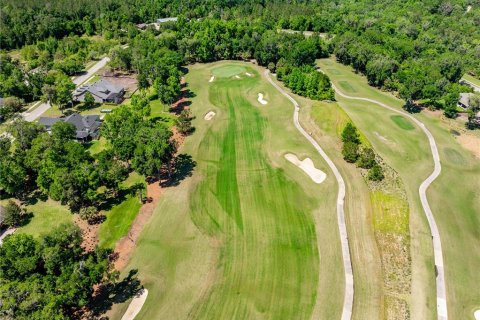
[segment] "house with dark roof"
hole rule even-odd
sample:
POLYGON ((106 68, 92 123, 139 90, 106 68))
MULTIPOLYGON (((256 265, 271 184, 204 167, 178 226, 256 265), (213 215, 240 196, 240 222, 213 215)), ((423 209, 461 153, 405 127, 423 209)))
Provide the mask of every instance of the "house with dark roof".
POLYGON ((93 97, 96 103, 113 103, 117 104, 121 102, 123 98, 125 92, 124 88, 119 87, 115 85, 104 79, 100 79, 102 80, 97 81, 92 84, 85 84, 76 89, 73 93, 73 100, 75 101, 84 102, 86 93, 89 92, 93 97))
POLYGON ((49 134, 53 125, 58 122, 61 121, 74 125, 76 129, 76 139, 81 141, 85 141, 97 138, 99 134, 99 129, 101 124, 100 115, 91 115, 83 116, 77 113, 74 113, 68 116, 59 118, 41 117, 38 122, 43 125, 49 134))
POLYGON ((472 93, 460 93, 460 96, 457 105, 462 108, 467 109, 470 107, 470 98, 471 98, 476 95, 472 93))

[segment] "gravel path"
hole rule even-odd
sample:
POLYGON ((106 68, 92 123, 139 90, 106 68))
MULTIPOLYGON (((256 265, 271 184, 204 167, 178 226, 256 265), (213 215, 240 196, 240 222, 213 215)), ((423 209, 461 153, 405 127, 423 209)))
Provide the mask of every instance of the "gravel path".
POLYGON ((280 87, 270 78, 270 74, 267 69, 264 74, 271 84, 283 95, 291 101, 295 108, 293 120, 296 128, 314 147, 327 163, 333 172, 339 186, 339 189, 337 197, 337 215, 342 251, 345 279, 345 290, 343 307, 341 320, 347 320, 351 319, 352 315, 354 292, 354 283, 351 259, 346 226, 345 221, 344 205, 345 191, 345 183, 339 171, 333 162, 319 145, 302 127, 299 122, 299 112, 300 108, 298 103, 285 91, 280 87))
POLYGON ((341 92, 332 82, 332 86, 336 93, 341 96, 348 99, 365 101, 373 103, 391 111, 398 113, 408 118, 418 125, 427 136, 430 146, 434 163, 434 170, 422 183, 419 188, 419 193, 423 209, 427 218, 432 237, 436 274, 437 318, 440 320, 444 320, 448 319, 444 270, 441 241, 437 225, 427 199, 426 191, 433 181, 440 175, 441 169, 440 159, 437 146, 433 136, 423 123, 408 113, 397 109, 375 100, 367 98, 349 96, 341 92))

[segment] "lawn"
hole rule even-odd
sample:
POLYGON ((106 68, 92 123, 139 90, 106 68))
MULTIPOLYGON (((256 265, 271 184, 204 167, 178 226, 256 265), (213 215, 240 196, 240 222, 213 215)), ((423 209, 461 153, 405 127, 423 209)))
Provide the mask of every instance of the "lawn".
MULTIPOLYGON (((99 246, 107 248, 114 248, 117 241, 127 234, 140 209, 141 204, 137 196, 128 194, 122 202, 114 206, 109 210, 105 212, 106 220, 101 225, 99 231, 99 246)), ((129 176, 122 184, 121 187, 125 190, 137 183, 144 183, 144 177, 133 171, 129 176)))
MULTIPOLYGON (((480 187, 480 180, 471 178, 480 175, 480 164, 469 152, 461 147, 450 132, 439 119, 422 112, 416 115, 428 128, 433 134, 438 146, 442 165, 442 173, 427 191, 429 202, 439 228, 443 248, 449 317, 453 319, 464 319, 472 317, 472 311, 480 305, 480 294, 476 285, 480 282, 478 268, 480 261, 478 227, 480 220, 478 213, 478 191, 480 187)), ((435 277, 430 233, 423 210, 419 204, 418 190, 419 184, 433 171, 433 159, 425 136, 416 125, 413 129, 405 130, 405 124, 393 124, 395 113, 368 102, 349 100, 337 96, 340 104, 368 138, 374 147, 391 167, 397 171, 405 184, 410 211, 410 226, 412 261, 413 270, 412 285, 411 317, 415 319, 432 319, 436 317, 435 302, 435 277)), ((322 59, 317 62, 335 84, 345 80, 356 92, 354 96, 375 99, 394 107, 401 108, 403 101, 369 86, 365 78, 353 72, 351 68, 340 64, 331 59, 322 59), (329 72, 330 69, 338 69, 341 75, 329 72)))
POLYGON ((246 67, 242 65, 230 64, 232 65, 222 65, 211 70, 211 72, 215 77, 222 78, 227 78, 244 73, 247 71, 246 67))
POLYGON ((18 229, 18 231, 16 232, 29 234, 38 237, 49 232, 56 227, 64 223, 73 223, 73 215, 70 211, 67 206, 61 205, 59 202, 49 199, 45 201, 39 201, 32 205, 26 206, 26 211, 32 213, 33 217, 28 224, 18 229))
POLYGON ((93 140, 90 142, 89 143, 88 150, 93 157, 95 155, 106 149, 108 145, 108 141, 105 138, 101 137, 99 139, 93 140))
MULTIPOLYGON (((150 292, 139 318, 180 319, 184 318, 209 319, 239 318, 310 319, 313 313, 321 318, 339 318, 343 301, 343 274, 335 209, 336 186, 334 178, 320 157, 296 130, 292 122, 293 105, 261 77, 261 69, 238 62, 223 62, 212 64, 192 66, 186 78, 196 96, 191 109, 196 118, 193 123, 197 130, 186 141, 180 152, 192 155, 197 164, 193 176, 181 182, 178 186, 166 189, 150 222, 143 232, 127 269, 138 268, 141 280, 150 292), (327 172, 327 181, 317 186, 297 168, 286 161, 283 156, 287 152, 293 152, 301 157, 310 156, 318 168, 327 172), (256 76, 239 79, 219 78, 207 86, 205 82, 213 70, 225 67, 229 69, 244 70, 256 76), (269 98, 269 105, 263 106, 257 102, 257 92, 265 92, 269 98), (210 110, 217 112, 213 120, 207 121, 202 118, 210 110)), ((121 318, 124 307, 116 310, 116 317, 121 318)))
POLYGON ((465 74, 462 78, 469 81, 479 87, 480 87, 480 79, 478 79, 468 74, 465 74))

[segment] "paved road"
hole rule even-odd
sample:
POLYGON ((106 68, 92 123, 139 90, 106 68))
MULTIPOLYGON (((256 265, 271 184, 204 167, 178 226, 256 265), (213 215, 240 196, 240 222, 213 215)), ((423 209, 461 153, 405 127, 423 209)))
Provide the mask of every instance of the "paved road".
POLYGON ((75 85, 79 86, 91 77, 98 71, 106 65, 110 59, 109 57, 104 57, 104 58, 100 60, 94 65, 89 69, 87 71, 85 74, 79 76, 72 80, 75 85))
POLYGON ((8 236, 9 235, 13 234, 16 230, 15 228, 10 228, 6 230, 0 235, 0 245, 4 244, 3 243, 4 238, 8 236))
POLYGON ((441 240, 435 219, 429 205, 428 200, 426 195, 426 191, 431 184, 441 173, 441 164, 437 146, 433 136, 423 123, 408 113, 397 109, 375 100, 366 98, 348 96, 342 92, 332 83, 333 88, 337 94, 345 98, 355 100, 360 100, 370 102, 409 118, 420 127, 427 136, 430 146, 434 163, 434 170, 422 183, 419 188, 419 194, 424 211, 428 221, 432 237, 436 275, 437 316, 439 320, 448 320, 444 269, 441 240))
MULTIPOLYGON (((85 74, 79 76, 74 78, 72 82, 78 87, 91 77, 102 68, 110 61, 110 58, 106 57, 99 61, 94 65, 90 68, 89 68, 85 74)), ((27 121, 33 122, 38 118, 52 106, 48 103, 40 103, 39 101, 40 105, 31 111, 32 108, 22 113, 23 118, 27 121)))
POLYGON ((300 108, 298 103, 285 91, 272 80, 268 70, 266 70, 265 75, 269 81, 275 88, 292 102, 295 108, 293 120, 296 128, 314 147, 327 163, 330 168, 333 172, 339 186, 339 189, 337 197, 337 217, 341 243, 345 278, 345 293, 341 320, 351 320, 352 315, 354 292, 354 283, 352 266, 346 226, 345 221, 344 204, 345 192, 345 183, 339 171, 333 162, 319 145, 302 127, 299 122, 299 112, 300 108))

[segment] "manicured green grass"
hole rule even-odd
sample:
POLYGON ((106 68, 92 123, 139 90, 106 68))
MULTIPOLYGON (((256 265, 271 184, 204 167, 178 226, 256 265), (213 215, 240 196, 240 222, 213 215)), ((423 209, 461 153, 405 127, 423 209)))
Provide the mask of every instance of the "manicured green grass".
POLYGON ((394 123, 404 130, 412 130, 415 128, 411 122, 404 117, 400 115, 394 115, 390 117, 394 123))
POLYGON ((461 78, 465 79, 478 86, 480 86, 480 79, 478 79, 468 74, 466 74, 461 78))
MULTIPOLYGON (((112 207, 109 211, 105 212, 106 219, 102 224, 99 231, 99 246, 107 248, 114 248, 117 241, 127 234, 142 205, 140 202, 138 197, 134 195, 127 195, 126 199, 119 204, 112 207)), ((127 189, 138 183, 145 183, 145 178, 141 175, 133 171, 126 180, 122 182, 121 187, 126 190, 127 189)))
POLYGON ((222 78, 227 78, 246 72, 246 68, 244 66, 240 65, 236 65, 232 64, 233 65, 225 65, 212 69, 212 74, 217 77, 222 78))
MULTIPOLYGON (((474 179, 480 175, 480 164, 468 151, 462 148, 441 121, 425 113, 415 114, 432 133, 438 145, 442 166, 441 174, 428 190, 427 195, 440 232, 444 258, 448 309, 450 319, 466 319, 472 317, 472 311, 479 306, 480 292, 477 287, 480 282, 480 274, 477 269, 480 264, 480 238, 477 233, 480 220, 478 213, 478 190, 480 190, 480 179, 474 179), (457 163, 458 158, 465 160, 457 163)), ((399 173, 405 185, 410 208, 410 219, 412 262, 413 269, 412 282, 411 318, 431 319, 435 318, 435 277, 433 270, 433 255, 429 228, 418 198, 418 186, 433 171, 433 162, 426 138, 417 126, 412 130, 407 132, 387 119, 395 114, 371 103, 349 100, 336 96, 340 103, 357 125, 367 136, 381 156, 399 173)), ((374 99, 400 109, 405 102, 369 86, 366 79, 354 73, 350 67, 344 66, 331 59, 322 59, 317 62, 336 85, 341 80, 352 82, 358 92, 354 96, 374 99), (334 67, 342 72, 342 77, 328 72, 334 67)))
MULTIPOLYGON (((348 93, 355 93, 356 91, 356 89, 347 81, 340 81, 338 82, 342 90, 343 90, 348 93)), ((341 75, 340 71, 337 70, 336 76, 337 75, 341 75)), ((337 69, 329 69, 332 73, 335 71, 332 71, 337 69)))
POLYGON ((39 201, 32 205, 26 207, 27 212, 34 214, 32 218, 28 224, 18 229, 18 231, 16 232, 29 234, 38 237, 49 232, 56 227, 65 223, 73 223, 73 215, 67 207, 55 201, 49 199, 46 201, 39 201))
POLYGON ((137 215, 141 205, 138 197, 129 194, 126 199, 118 205, 115 206, 104 215, 106 215, 106 219, 100 227, 99 234, 99 246, 106 248, 114 248, 117 241, 127 234, 130 229, 132 223, 137 215))
MULTIPOLYGON (((149 289, 149 297, 141 310, 140 318, 180 319, 185 317, 200 319, 251 318, 290 319, 310 319, 316 305, 325 306, 318 311, 320 318, 339 318, 343 298, 343 275, 335 210, 335 180, 315 151, 294 128, 292 121, 293 106, 261 77, 260 73, 246 64, 237 62, 224 62, 212 64, 192 66, 186 80, 196 94, 191 109, 196 118, 193 124, 197 129, 179 152, 191 154, 196 164, 194 175, 175 187, 166 189, 152 218, 142 234, 128 268, 139 268, 141 281, 149 289), (310 156, 317 167, 327 172, 327 181, 317 186, 297 168, 286 161, 282 155, 290 151, 301 157, 310 156), (240 66, 256 76, 239 79, 219 78, 207 86, 205 82, 214 67, 223 66, 240 66), (258 91, 268 93, 269 105, 261 106, 257 100, 258 91), (211 109, 217 113, 211 121, 205 121, 202 116, 211 109)), ((120 319, 123 307, 116 314, 120 319)))
POLYGON ((106 149, 108 145, 108 141, 105 138, 101 137, 99 139, 91 141, 89 146, 88 149, 91 155, 95 155, 106 149))

